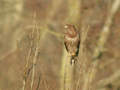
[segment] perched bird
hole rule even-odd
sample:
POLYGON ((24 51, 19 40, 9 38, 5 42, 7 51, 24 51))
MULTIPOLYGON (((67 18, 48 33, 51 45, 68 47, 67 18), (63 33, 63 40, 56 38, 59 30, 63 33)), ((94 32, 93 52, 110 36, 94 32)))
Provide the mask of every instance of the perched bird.
POLYGON ((65 47, 68 53, 71 58, 71 63, 75 61, 75 58, 78 54, 79 50, 80 38, 79 32, 77 31, 74 25, 67 24, 67 26, 66 24, 64 28, 66 29, 64 35, 64 41, 65 47), (73 59, 74 61, 72 61, 73 59))

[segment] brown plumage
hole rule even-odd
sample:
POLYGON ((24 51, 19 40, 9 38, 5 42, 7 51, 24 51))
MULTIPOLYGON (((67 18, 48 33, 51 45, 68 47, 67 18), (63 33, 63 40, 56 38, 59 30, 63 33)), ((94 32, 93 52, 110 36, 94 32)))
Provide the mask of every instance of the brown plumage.
POLYGON ((80 37, 79 33, 76 29, 74 25, 67 24, 66 26, 65 24, 65 30, 66 28, 64 36, 64 43, 67 51, 69 55, 69 57, 70 55, 72 59, 75 59, 73 58, 77 56, 79 51, 80 37))

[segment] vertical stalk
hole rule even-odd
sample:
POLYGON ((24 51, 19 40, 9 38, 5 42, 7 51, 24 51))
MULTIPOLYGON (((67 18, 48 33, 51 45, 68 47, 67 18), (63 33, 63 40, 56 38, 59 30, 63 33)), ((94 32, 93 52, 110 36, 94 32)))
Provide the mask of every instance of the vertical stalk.
POLYGON ((62 63, 61 76, 61 90, 74 90, 73 83, 72 85, 73 81, 73 75, 74 67, 74 63, 72 66, 70 62, 71 57, 67 56, 67 53, 65 49, 63 50, 64 52, 63 51, 64 55, 63 53, 62 63))

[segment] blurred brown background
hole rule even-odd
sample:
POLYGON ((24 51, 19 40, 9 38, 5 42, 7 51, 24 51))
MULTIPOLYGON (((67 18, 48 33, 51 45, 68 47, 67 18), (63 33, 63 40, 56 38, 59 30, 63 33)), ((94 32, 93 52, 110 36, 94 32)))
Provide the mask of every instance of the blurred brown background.
MULTIPOLYGON (((89 28, 85 43, 84 42, 85 48, 85 52, 87 52, 85 57, 90 58, 92 57, 94 49, 98 43, 97 42, 100 36, 101 31, 104 26, 112 6, 115 0, 0 0, 0 40, 0 90, 22 90, 24 84, 23 80, 26 79, 25 90, 30 90, 31 86, 31 82, 32 72, 31 68, 35 67, 35 78, 33 86, 33 90, 59 90, 60 86, 59 80, 61 78, 59 74, 61 67, 61 61, 63 53, 64 46, 63 45, 63 39, 64 25, 68 23, 73 24, 78 28, 81 34, 82 28, 86 29, 89 25, 89 28)), ((107 40, 104 46, 104 51, 102 54, 101 59, 95 79, 92 83, 96 90, 120 90, 120 8, 119 8, 112 19, 112 23, 110 27, 110 32, 107 40), (109 81, 104 85, 99 84, 103 79, 109 81)))

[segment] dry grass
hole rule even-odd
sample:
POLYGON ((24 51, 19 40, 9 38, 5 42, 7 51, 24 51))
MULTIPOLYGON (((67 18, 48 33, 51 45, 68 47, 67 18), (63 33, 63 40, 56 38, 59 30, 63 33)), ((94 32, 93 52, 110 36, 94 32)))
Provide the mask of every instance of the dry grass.
POLYGON ((0 2, 3 3, 3 8, 2 13, 6 12, 9 14, 0 15, 0 17, 4 24, 0 24, 1 28, 0 33, 0 49, 1 47, 0 56, 0 86, 0 90, 61 90, 119 90, 120 84, 120 79, 119 81, 120 73, 119 67, 120 65, 120 60, 119 62, 120 57, 119 52, 120 54, 120 41, 119 39, 120 35, 119 28, 120 4, 120 0, 111 0, 105 1, 91 0, 91 2, 88 0, 54 0, 48 1, 50 0, 44 0, 36 1, 32 0, 24 2, 23 1, 19 2, 13 3, 9 1, 4 2, 4 0, 0 2), (63 28, 66 23, 70 24, 74 24, 80 32, 80 37, 81 39, 79 53, 77 62, 72 67, 69 62, 69 58, 63 44, 63 33, 64 29, 63 28), (11 4, 13 5, 8 13, 7 8, 11 4), (11 22, 13 21, 8 18, 15 18, 15 21, 11 22))

